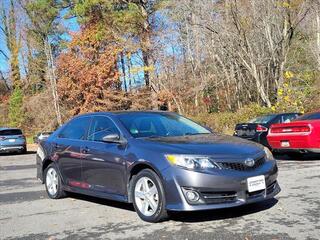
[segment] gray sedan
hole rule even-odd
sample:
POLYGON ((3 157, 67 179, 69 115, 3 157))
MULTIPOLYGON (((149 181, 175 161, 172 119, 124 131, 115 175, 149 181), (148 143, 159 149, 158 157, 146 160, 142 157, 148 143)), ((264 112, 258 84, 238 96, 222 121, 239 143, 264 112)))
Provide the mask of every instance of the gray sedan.
POLYGON ((233 207, 266 200, 275 196, 280 190, 277 180, 278 168, 271 152, 261 145, 238 138, 219 134, 210 131, 206 128, 178 114, 166 112, 110 112, 94 113, 77 116, 52 134, 47 140, 40 142, 37 154, 37 171, 38 177, 45 185, 49 198, 61 198, 68 192, 73 192, 132 203, 140 217, 145 221, 156 222, 166 219, 169 211, 188 211, 203 210, 233 207))

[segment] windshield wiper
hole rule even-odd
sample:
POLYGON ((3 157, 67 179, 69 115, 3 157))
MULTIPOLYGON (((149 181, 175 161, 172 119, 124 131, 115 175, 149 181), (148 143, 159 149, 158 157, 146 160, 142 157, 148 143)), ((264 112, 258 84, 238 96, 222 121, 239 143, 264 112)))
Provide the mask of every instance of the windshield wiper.
POLYGON ((183 135, 187 136, 194 135, 209 134, 211 133, 209 133, 186 133, 183 135))

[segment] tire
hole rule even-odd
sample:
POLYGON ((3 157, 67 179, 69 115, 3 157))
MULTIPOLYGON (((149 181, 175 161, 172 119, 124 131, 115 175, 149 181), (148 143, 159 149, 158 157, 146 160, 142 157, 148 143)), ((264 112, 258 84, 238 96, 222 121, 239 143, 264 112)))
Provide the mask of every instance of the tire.
POLYGON ((26 154, 27 152, 27 148, 26 145, 20 153, 22 154, 26 154))
POLYGON ((162 183, 158 175, 153 171, 149 169, 144 169, 137 174, 132 180, 131 195, 133 200, 133 204, 136 211, 140 218, 145 221, 154 223, 163 221, 168 218, 167 210, 165 208, 166 204, 165 195, 162 183))
POLYGON ((63 191, 62 187, 62 183, 61 178, 58 172, 57 168, 54 163, 52 163, 46 168, 45 172, 44 183, 45 183, 46 191, 50 199, 57 199, 65 197, 66 195, 65 191, 63 191))

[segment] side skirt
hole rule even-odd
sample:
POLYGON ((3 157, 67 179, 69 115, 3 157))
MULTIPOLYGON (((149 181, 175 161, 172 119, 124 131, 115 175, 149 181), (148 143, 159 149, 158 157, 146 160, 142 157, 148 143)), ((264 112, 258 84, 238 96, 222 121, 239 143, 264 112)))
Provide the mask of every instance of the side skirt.
POLYGON ((63 186, 63 190, 68 192, 72 192, 90 196, 95 197, 111 200, 123 202, 128 203, 128 197, 123 195, 115 194, 108 193, 95 191, 84 189, 73 187, 67 186, 63 186))

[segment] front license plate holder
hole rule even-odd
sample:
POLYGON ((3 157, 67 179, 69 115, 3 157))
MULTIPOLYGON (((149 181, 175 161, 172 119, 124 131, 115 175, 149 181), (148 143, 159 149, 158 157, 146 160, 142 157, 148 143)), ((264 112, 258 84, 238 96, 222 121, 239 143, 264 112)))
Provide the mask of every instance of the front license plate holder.
POLYGON ((266 189, 265 176, 263 175, 259 175, 261 176, 258 176, 247 178, 247 182, 248 192, 253 192, 266 189))

